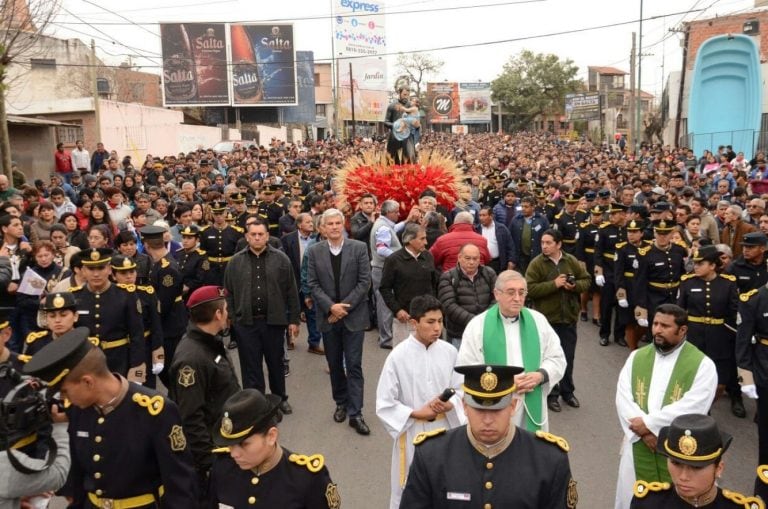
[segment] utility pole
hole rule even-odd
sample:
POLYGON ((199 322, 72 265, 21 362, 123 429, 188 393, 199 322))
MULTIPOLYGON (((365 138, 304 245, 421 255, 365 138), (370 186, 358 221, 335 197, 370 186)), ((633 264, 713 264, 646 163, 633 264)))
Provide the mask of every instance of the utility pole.
POLYGON ((636 108, 635 99, 636 90, 635 75, 635 66, 636 44, 636 33, 632 31, 632 41, 630 59, 630 85, 629 118, 629 132, 628 147, 634 147, 634 142, 636 134, 635 129, 635 113, 636 115, 635 106, 636 108))
POLYGON ((351 119, 352 125, 351 136, 353 143, 356 136, 355 117, 354 87, 353 71, 352 67, 352 63, 350 60, 349 65, 349 75, 350 89, 351 111, 351 119))
POLYGON ((683 110, 684 89, 685 85, 689 42, 689 25, 685 24, 683 26, 684 37, 682 57, 682 63, 680 80, 680 84, 678 92, 678 99, 676 111, 675 126, 675 134, 674 145, 676 148, 680 146, 681 125, 683 110))
POLYGON ((97 63, 95 49, 95 43, 94 39, 91 39, 90 77, 91 79, 92 93, 94 104, 94 110, 95 120, 94 124, 95 128, 95 138, 94 143, 102 142, 101 137, 100 110, 98 89, 97 76, 97 63))
POLYGON ((640 0, 639 38, 637 56, 637 80, 636 84, 635 121, 635 135, 636 157, 639 157, 641 144, 641 112, 642 70, 642 65, 643 25, 643 0, 640 0))

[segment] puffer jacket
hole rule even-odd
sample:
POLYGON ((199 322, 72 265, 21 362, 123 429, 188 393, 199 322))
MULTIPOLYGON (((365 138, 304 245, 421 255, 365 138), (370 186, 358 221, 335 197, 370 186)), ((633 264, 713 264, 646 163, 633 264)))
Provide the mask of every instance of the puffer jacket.
POLYGON ((443 273, 440 278, 438 285, 438 297, 443 305, 448 338, 461 338, 465 327, 472 318, 488 309, 495 301, 493 290, 497 276, 493 269, 481 265, 474 280, 470 280, 458 266, 443 273))

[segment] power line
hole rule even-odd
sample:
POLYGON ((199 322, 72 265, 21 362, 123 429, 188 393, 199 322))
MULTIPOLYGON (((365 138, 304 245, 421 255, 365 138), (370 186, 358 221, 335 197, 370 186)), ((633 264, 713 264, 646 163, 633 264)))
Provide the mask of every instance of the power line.
POLYGON ((136 26, 142 30, 150 34, 155 36, 160 37, 159 35, 152 31, 139 24, 132 21, 126 17, 121 14, 106 8, 95 3, 89 0, 81 0, 90 5, 100 8, 108 13, 110 13, 130 23, 131 24, 136 26))

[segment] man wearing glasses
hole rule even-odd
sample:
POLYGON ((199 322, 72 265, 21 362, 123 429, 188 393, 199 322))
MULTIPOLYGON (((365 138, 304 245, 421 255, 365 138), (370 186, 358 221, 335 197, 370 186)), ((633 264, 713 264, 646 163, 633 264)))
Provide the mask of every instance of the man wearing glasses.
POLYGON ((516 391, 524 396, 524 411, 515 414, 514 424, 530 431, 548 430, 547 397, 551 388, 561 380, 566 368, 566 359, 557 335, 543 314, 524 306, 528 291, 525 277, 516 271, 508 270, 500 273, 496 279, 494 294, 497 304, 472 319, 465 327, 456 365, 468 365, 487 364, 524 366, 524 372, 515 376, 516 391))

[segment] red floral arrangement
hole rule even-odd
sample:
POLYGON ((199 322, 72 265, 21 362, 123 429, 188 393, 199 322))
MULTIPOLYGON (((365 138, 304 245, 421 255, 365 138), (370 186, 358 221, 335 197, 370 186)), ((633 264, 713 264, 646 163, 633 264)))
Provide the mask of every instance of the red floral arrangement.
POLYGON ((419 163, 395 165, 389 155, 384 152, 369 152, 360 157, 356 156, 349 158, 337 175, 335 188, 341 209, 347 203, 355 211, 362 195, 369 193, 376 196, 379 204, 388 199, 392 199, 400 202, 400 220, 405 219, 413 207, 417 205, 419 197, 423 191, 430 189, 435 192, 438 204, 443 206, 449 210, 453 208, 458 195, 458 186, 464 177, 452 158, 436 152, 420 153, 419 163))

